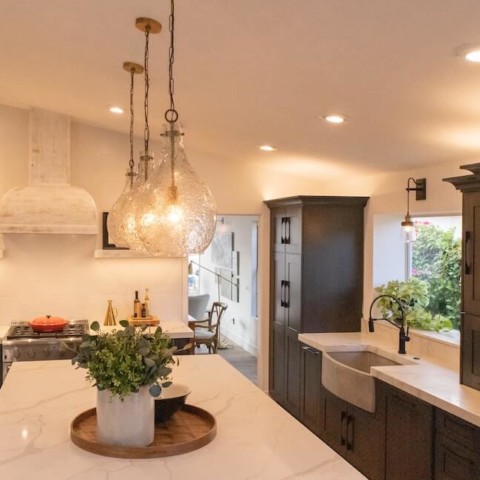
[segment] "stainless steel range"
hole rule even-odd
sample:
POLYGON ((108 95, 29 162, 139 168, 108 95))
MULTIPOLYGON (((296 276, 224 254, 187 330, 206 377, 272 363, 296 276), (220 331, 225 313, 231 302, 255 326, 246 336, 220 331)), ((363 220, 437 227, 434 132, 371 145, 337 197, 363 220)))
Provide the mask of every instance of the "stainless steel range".
POLYGON ((2 379, 4 380, 13 362, 18 361, 49 360, 67 359, 75 356, 74 352, 80 344, 84 335, 89 332, 88 320, 71 320, 63 330, 55 332, 45 332, 39 333, 34 331, 28 324, 28 322, 12 322, 10 327, 2 342, 3 350, 3 364, 2 379), (60 345, 64 342, 70 349, 65 349, 60 345))

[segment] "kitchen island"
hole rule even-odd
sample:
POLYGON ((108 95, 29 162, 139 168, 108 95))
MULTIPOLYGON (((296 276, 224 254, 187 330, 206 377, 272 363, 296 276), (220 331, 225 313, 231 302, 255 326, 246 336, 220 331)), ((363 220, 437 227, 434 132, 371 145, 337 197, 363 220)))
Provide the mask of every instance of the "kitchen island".
POLYGON ((192 392, 186 403, 201 407, 214 415, 217 422, 217 436, 211 443, 200 449, 183 455, 147 460, 119 459, 96 455, 82 450, 70 442, 69 429, 71 421, 80 413, 95 406, 95 390, 85 380, 85 370, 74 368, 68 360, 14 363, 0 393, 0 478, 11 480, 55 480, 59 479, 80 480, 131 480, 135 478, 146 480, 161 478, 175 480, 190 478, 201 480, 251 480, 309 479, 336 480, 365 479, 362 475, 237 371, 217 355, 181 356, 179 367, 174 368, 173 381, 189 384, 192 392))

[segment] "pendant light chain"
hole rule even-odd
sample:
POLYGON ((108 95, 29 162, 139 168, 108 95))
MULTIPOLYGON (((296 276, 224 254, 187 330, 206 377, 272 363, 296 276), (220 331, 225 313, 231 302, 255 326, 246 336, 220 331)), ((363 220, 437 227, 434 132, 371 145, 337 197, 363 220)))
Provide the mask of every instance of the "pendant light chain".
POLYGON ((130 89, 130 130, 129 134, 130 144, 130 158, 129 162, 130 174, 129 172, 130 180, 130 186, 133 187, 134 175, 135 175, 134 170, 135 163, 134 160, 133 144, 134 124, 134 82, 135 70, 133 67, 130 71, 131 76, 130 89))
POLYGON ((170 191, 170 199, 175 202, 177 198, 177 189, 175 185, 175 135, 174 124, 178 119, 178 113, 175 107, 174 92, 175 94, 175 84, 173 72, 175 57, 175 45, 174 41, 175 19, 175 9, 174 0, 170 0, 171 10, 169 20, 170 43, 169 50, 169 86, 170 108, 165 113, 165 119, 170 125, 170 131, 168 132, 170 141, 170 155, 171 161, 170 176, 171 180, 170 191))
POLYGON ((149 107, 148 103, 149 95, 149 72, 148 68, 149 52, 149 41, 150 27, 147 26, 145 30, 145 44, 144 67, 145 90, 144 109, 145 118, 144 139, 144 145, 145 155, 147 155, 149 151, 150 130, 149 125, 148 119, 149 115, 149 107))
POLYGON ((175 24, 175 11, 174 0, 171 0, 171 12, 169 18, 170 45, 169 50, 169 87, 170 107, 165 113, 165 120, 171 124, 178 120, 178 113, 175 108, 174 93, 174 83, 173 70, 175 58, 174 32, 175 24))
POLYGON ((144 140, 145 177, 145 181, 149 180, 148 179, 148 162, 150 153, 149 149, 150 141, 150 126, 148 123, 148 98, 150 86, 150 78, 148 68, 149 45, 150 33, 150 26, 146 24, 145 29, 145 51, 144 66, 145 76, 145 98, 144 102, 145 122, 145 127, 143 136, 144 140))

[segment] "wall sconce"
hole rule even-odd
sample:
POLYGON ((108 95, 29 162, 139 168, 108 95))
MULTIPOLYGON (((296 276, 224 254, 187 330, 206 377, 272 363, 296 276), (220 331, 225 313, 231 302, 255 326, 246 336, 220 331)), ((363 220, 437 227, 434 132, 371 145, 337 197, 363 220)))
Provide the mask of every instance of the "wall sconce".
POLYGON ((412 242, 416 240, 416 232, 415 227, 410 215, 410 208, 409 204, 410 200, 410 192, 415 190, 416 194, 416 200, 426 200, 426 178, 416 179, 411 177, 408 178, 406 192, 407 190, 407 210, 406 215, 404 220, 401 224, 405 237, 405 242, 412 242), (410 186, 412 181, 415 186, 410 186))

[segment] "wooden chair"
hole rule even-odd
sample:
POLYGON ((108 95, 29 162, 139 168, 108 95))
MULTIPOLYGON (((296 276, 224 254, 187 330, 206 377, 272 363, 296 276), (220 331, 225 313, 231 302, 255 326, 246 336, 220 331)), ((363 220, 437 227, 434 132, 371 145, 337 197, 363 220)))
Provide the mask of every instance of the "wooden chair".
POLYGON ((195 321, 194 338, 195 345, 198 346, 203 344, 207 346, 209 353, 217 353, 221 319, 228 306, 226 303, 220 302, 214 302, 211 309, 208 313, 208 318, 203 321, 195 321))

